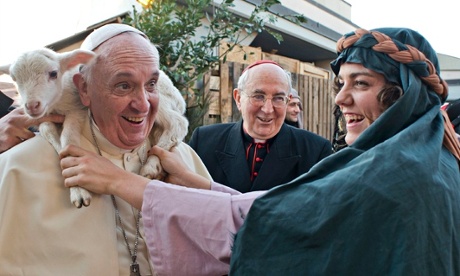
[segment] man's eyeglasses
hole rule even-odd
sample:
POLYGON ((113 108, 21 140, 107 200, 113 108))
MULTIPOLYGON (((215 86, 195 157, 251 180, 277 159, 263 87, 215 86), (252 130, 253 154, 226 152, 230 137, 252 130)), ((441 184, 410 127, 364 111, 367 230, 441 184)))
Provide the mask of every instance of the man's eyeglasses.
POLYGON ((251 104, 255 106, 260 107, 264 106, 267 100, 271 100, 273 107, 275 107, 280 108, 285 107, 289 100, 289 98, 288 97, 283 95, 279 95, 271 97, 267 97, 266 95, 262 94, 257 94, 249 95, 243 92, 241 93, 244 94, 248 97, 251 104))

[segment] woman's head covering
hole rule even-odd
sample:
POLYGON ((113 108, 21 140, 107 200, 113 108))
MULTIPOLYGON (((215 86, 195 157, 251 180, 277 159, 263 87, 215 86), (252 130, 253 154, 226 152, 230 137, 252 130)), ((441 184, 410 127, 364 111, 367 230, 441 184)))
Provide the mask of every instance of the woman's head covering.
MULTIPOLYGON (((436 107, 439 103, 432 95, 437 95, 442 103, 448 96, 448 87, 446 82, 440 78, 440 69, 437 54, 426 39, 417 32, 403 28, 383 28, 370 31, 359 29, 342 37, 337 43, 338 58, 331 63, 331 67, 335 74, 339 74, 340 66, 344 62, 358 63, 369 69, 384 75, 387 80, 402 87, 405 94, 400 104, 412 109, 418 114, 417 109, 424 108, 427 103, 436 107)), ((456 145, 456 139, 453 130, 446 128, 446 146, 460 158, 460 150, 456 145)), ((416 118, 414 113, 406 115, 414 117, 407 119, 404 124, 394 130, 399 131, 416 118)), ((392 111, 388 116, 384 116, 382 120, 391 121, 385 117, 395 118, 392 111)))
POLYGON ((231 275, 295 275, 300 273, 306 275, 372 275, 376 272, 391 275, 438 275, 460 270, 460 238, 453 229, 460 229, 460 173, 457 159, 443 145, 446 127, 440 108, 447 95, 447 87, 439 76, 439 64, 435 52, 425 38, 413 30, 401 28, 383 28, 370 31, 360 30, 347 34, 338 41, 338 57, 330 64, 336 75, 343 62, 355 62, 384 75, 389 81, 399 84, 405 93, 358 137, 353 144, 322 160, 307 173, 287 184, 276 187, 255 201, 246 218, 245 223, 236 236, 231 257, 231 275))
POLYGON ((401 66, 405 66, 413 72, 419 78, 441 97, 442 101, 446 100, 448 90, 446 82, 441 79, 439 75, 440 70, 436 53, 427 41, 418 33, 409 29, 393 28, 384 28, 371 31, 360 29, 352 33, 347 34, 338 41, 337 46, 339 57, 331 63, 331 68, 337 76, 341 64, 345 62, 359 63, 372 70, 384 75, 388 81, 402 85, 401 74, 401 66))

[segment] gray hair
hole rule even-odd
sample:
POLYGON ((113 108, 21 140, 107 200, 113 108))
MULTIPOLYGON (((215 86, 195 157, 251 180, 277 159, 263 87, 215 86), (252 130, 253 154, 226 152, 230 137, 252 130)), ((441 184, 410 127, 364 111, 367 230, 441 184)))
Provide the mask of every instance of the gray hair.
MULTIPOLYGON (((237 87, 239 90, 240 91, 244 90, 245 86, 247 83, 249 79, 249 75, 251 70, 247 70, 243 72, 238 81, 237 87)), ((289 96, 290 90, 291 92, 292 86, 291 73, 288 71, 284 69, 283 70, 285 73, 287 82, 289 86, 289 87, 288 91, 285 92, 289 93, 285 96, 289 96)))

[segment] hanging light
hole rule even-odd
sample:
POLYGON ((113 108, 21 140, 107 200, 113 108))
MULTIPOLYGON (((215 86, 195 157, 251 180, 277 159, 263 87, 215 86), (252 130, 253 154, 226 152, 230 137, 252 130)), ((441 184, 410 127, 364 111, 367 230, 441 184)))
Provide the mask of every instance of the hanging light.
POLYGON ((147 8, 151 6, 151 4, 155 1, 153 0, 135 0, 143 6, 143 8, 147 8))

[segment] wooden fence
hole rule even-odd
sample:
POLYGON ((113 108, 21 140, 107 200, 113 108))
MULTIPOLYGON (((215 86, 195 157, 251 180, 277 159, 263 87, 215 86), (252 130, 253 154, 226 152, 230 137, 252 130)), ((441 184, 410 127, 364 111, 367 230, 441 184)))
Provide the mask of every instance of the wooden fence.
POLYGON ((298 91, 303 107, 304 128, 310 131, 318 134, 332 141, 334 126, 334 119, 333 112, 334 100, 331 94, 331 80, 304 75, 298 75, 298 85, 293 87, 298 91))
MULTIPOLYGON (((298 69, 291 73, 293 86, 298 92, 302 102, 303 107, 304 128, 328 139, 332 141, 334 124, 333 111, 333 106, 334 102, 331 96, 331 81, 328 75, 318 75, 314 73, 305 73, 306 71, 313 72, 312 68, 306 69, 300 65, 300 74, 298 69)), ((204 125, 224 122, 236 122, 241 118, 239 112, 233 99, 233 90, 237 85, 239 77, 244 69, 248 64, 236 62, 221 62, 219 70, 215 70, 213 75, 210 74, 205 77, 205 93, 209 93, 210 101, 210 106, 208 112, 203 121, 204 125)), ((276 59, 287 71, 294 71, 293 63, 289 64, 284 64, 276 59)), ((272 55, 271 57, 265 56, 265 59, 274 59, 272 55)), ((322 68, 318 74, 324 71, 322 68)))

